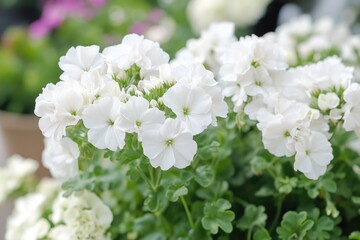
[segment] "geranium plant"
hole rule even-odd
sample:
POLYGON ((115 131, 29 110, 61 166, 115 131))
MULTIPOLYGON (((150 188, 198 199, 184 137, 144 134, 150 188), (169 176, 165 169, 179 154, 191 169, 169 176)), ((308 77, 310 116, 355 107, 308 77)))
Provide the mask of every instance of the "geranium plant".
MULTIPOLYGON (((126 35, 120 44, 108 47, 101 51, 97 45, 71 47, 58 63, 62 72, 59 83, 47 85, 36 100, 35 114, 40 117, 39 126, 47 140, 42 160, 54 176, 63 182, 59 200, 49 200, 40 217, 35 220, 45 223, 37 231, 39 239, 60 239, 60 235, 67 239, 313 239, 359 239, 359 191, 354 185, 359 181, 360 156, 347 145, 359 132, 360 84, 353 82, 353 69, 344 65, 340 58, 334 56, 315 63, 297 67, 289 67, 286 57, 286 50, 272 37, 247 36, 236 40, 232 23, 220 23, 203 32, 199 39, 189 41, 186 47, 170 63, 168 54, 156 43, 136 34, 126 35)), ((10 220, 7 231, 25 234, 28 227, 19 228, 10 220)))

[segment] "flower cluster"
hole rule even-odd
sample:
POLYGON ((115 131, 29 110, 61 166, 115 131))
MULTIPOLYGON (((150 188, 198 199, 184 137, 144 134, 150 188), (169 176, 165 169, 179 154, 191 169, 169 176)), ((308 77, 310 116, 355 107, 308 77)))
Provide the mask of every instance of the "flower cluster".
MULTIPOLYGON (((354 69, 332 54, 320 59, 293 64, 287 58, 288 49, 275 35, 235 37, 233 24, 223 22, 212 26, 201 34, 201 38, 190 40, 172 62, 158 44, 135 34, 127 35, 120 44, 101 49, 97 46, 71 48, 60 60, 59 65, 63 72, 58 83, 47 85, 36 101, 35 113, 40 117, 39 126, 47 139, 42 161, 55 177, 63 181, 62 191, 57 183, 53 190, 39 190, 20 199, 8 223, 7 239, 22 239, 31 236, 38 239, 200 239, 225 238, 234 237, 240 239, 289 239, 296 235, 308 239, 337 239, 349 232, 341 233, 341 226, 359 227, 354 223, 358 214, 348 210, 360 205, 359 190, 348 185, 349 181, 358 182, 360 159, 357 152, 351 150, 348 145, 360 131, 360 85, 353 80, 354 69), (306 209, 298 213, 293 209, 306 209), (295 174, 292 168, 303 173, 295 174)), ((349 238, 356 236, 357 232, 352 232, 349 238)))
POLYGON ((257 127, 261 131, 264 147, 271 153, 278 157, 287 156, 295 156, 294 169, 303 172, 308 178, 315 179, 324 174, 327 166, 333 158, 332 149, 329 139, 332 135, 334 127, 343 123, 346 131, 358 130, 359 125, 356 121, 357 104, 354 97, 358 84, 351 83, 354 69, 344 66, 339 58, 332 57, 318 63, 301 67, 287 69, 284 52, 280 44, 273 42, 269 37, 261 38, 253 36, 243 38, 231 45, 224 53, 221 59, 220 77, 223 87, 224 96, 231 97, 235 112, 248 114, 249 118, 258 122, 257 127))
MULTIPOLYGON (((60 59, 59 65, 63 72, 57 84, 48 84, 36 100, 35 114, 40 117, 39 126, 45 136, 54 140, 64 149, 68 149, 66 154, 58 153, 63 156, 58 158, 50 157, 48 162, 44 156, 45 165, 63 179, 76 174, 76 160, 79 152, 70 140, 64 140, 68 126, 76 126, 83 124, 86 130, 84 133, 86 140, 98 149, 108 149, 114 152, 124 148, 127 135, 135 135, 142 146, 144 155, 149 158, 151 165, 166 170, 172 167, 183 168, 190 165, 197 151, 197 145, 192 136, 202 133, 210 125, 217 125, 217 117, 227 117, 227 106, 224 100, 220 86, 214 79, 214 75, 201 64, 183 61, 175 64, 169 64, 169 56, 160 48, 158 44, 135 34, 124 36, 121 44, 107 47, 101 53, 98 46, 78 47, 70 49, 65 56, 60 59)), ((48 155, 54 151, 47 151, 48 155)))
POLYGON ((211 24, 208 29, 202 31, 200 38, 196 39, 189 39, 186 44, 186 47, 181 49, 177 52, 176 57, 172 62, 172 63, 188 61, 186 62, 197 62, 203 64, 208 68, 217 76, 220 66, 220 58, 227 47, 232 43, 236 41, 235 32, 235 27, 234 23, 228 22, 220 22, 211 24))
POLYGON ((18 155, 14 155, 7 160, 5 167, 0 168, 0 183, 1 187, 0 192, 0 204, 4 202, 8 198, 17 191, 26 190, 31 187, 32 177, 35 172, 38 168, 38 164, 35 160, 31 159, 25 159, 18 155), (20 189, 24 187, 26 189, 20 189))
POLYGON ((18 198, 15 202, 14 210, 10 216, 7 221, 7 230, 5 234, 5 240, 20 239, 31 239, 35 240, 44 238, 48 233, 50 229, 50 223, 43 217, 46 210, 47 209, 51 208, 51 202, 55 199, 56 195, 60 189, 60 187, 58 183, 52 179, 43 179, 37 187, 36 191, 30 193, 22 197, 18 198))
MULTIPOLYGON (((234 111, 240 114, 245 113, 249 118, 258 122, 258 128, 262 132, 264 147, 276 156, 295 156, 294 168, 301 171, 309 178, 316 179, 325 173, 326 167, 333 158, 331 145, 329 141, 335 126, 343 124, 345 131, 358 131, 358 124, 355 119, 357 109, 354 96, 358 85, 351 82, 353 77, 353 69, 345 66, 339 58, 333 57, 312 65, 288 69, 289 40, 285 40, 287 35, 294 41, 298 38, 291 31, 299 31, 299 35, 307 37, 309 33, 306 29, 321 33, 329 41, 334 38, 328 38, 325 32, 330 34, 329 21, 319 22, 317 28, 310 28, 308 17, 300 18, 305 28, 283 26, 278 29, 277 38, 270 34, 262 38, 255 36, 242 37, 237 41, 230 41, 234 37, 229 22, 211 26, 209 30, 204 32, 199 39, 189 41, 186 49, 180 51, 178 58, 191 60, 204 63, 216 62, 217 66, 209 64, 210 68, 219 69, 217 73, 225 96, 230 97, 233 103, 234 111), (227 34, 222 46, 220 41, 205 41, 209 39, 219 39, 220 32, 211 31, 221 25, 228 26, 227 34), (197 44, 201 44, 211 51, 206 52, 195 51, 197 44), (214 61, 204 57, 209 52, 215 53, 214 61)), ((339 27, 338 32, 344 32, 339 27)), ((296 49, 293 41, 292 47, 296 49)), ((337 34, 337 38, 343 36, 337 34)), ((335 39, 331 46, 336 43, 335 39)))
POLYGON ((106 230, 110 227, 113 217, 111 210, 102 201, 102 200, 93 193, 88 191, 85 191, 80 193, 74 194, 67 198, 62 197, 62 191, 54 201, 52 211, 51 220, 56 226, 49 232, 50 239, 110 239, 110 235, 106 234, 106 230))
POLYGON ((108 207, 93 193, 85 191, 75 194, 68 198, 62 197, 63 193, 58 182, 52 179, 43 179, 39 184, 35 192, 30 193, 16 200, 14 210, 7 222, 7 229, 5 237, 7 240, 20 239, 48 239, 55 240, 68 239, 72 240, 83 239, 109 239, 110 236, 106 232, 112 221, 112 213, 108 207))
POLYGON ((360 41, 357 35, 352 35, 347 24, 337 24, 330 18, 323 18, 313 21, 309 15, 303 15, 293 20, 278 27, 274 33, 269 33, 268 35, 275 38, 277 42, 285 48, 288 54, 286 60, 290 65, 303 65, 309 62, 316 62, 321 60, 330 55, 337 55, 348 65, 355 67, 355 76, 358 80, 360 71, 357 66, 358 65, 360 45, 360 41))
POLYGON ((65 180, 75 176, 78 174, 78 159, 80 155, 80 152, 78 148, 77 144, 67 137, 63 137, 60 141, 56 141, 50 138, 45 139, 45 148, 42 154, 42 162, 44 166, 49 169, 52 176, 56 178, 61 180, 65 180))

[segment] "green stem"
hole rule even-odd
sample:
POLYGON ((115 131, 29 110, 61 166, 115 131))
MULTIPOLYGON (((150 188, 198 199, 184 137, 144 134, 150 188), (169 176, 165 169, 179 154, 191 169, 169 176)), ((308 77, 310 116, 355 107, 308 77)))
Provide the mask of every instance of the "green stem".
POLYGON ((252 232, 252 227, 248 229, 247 234, 247 240, 251 240, 252 232))
POLYGON ((155 183, 155 187, 156 189, 159 185, 161 181, 162 174, 162 170, 159 168, 158 167, 155 171, 156 180, 155 183))
POLYGON ((154 177, 153 166, 152 168, 149 164, 148 169, 150 175, 150 179, 153 187, 155 184, 154 180, 155 181, 154 177))
POLYGON ((139 174, 146 183, 153 189, 154 189, 154 187, 147 176, 145 174, 140 167, 137 166, 136 168, 139 174))
POLYGON ((235 197, 235 201, 244 207, 244 208, 250 204, 246 201, 238 197, 235 197))
POLYGON ((169 238, 172 234, 171 228, 170 227, 168 223, 164 218, 164 217, 160 211, 158 212, 157 213, 156 211, 155 216, 157 216, 160 221, 162 226, 163 226, 166 233, 169 238))
POLYGON ((185 210, 189 223, 192 229, 196 228, 195 227, 192 217, 191 212, 189 210, 187 203, 182 195, 181 197, 180 195, 180 198, 185 210))
POLYGON ((269 168, 267 170, 269 174, 270 174, 272 178, 276 179, 277 177, 277 176, 273 170, 269 168))
POLYGON ((284 197, 285 196, 281 196, 278 200, 277 204, 277 208, 274 219, 269 229, 269 232, 272 233, 275 229, 275 228, 278 224, 278 223, 280 216, 282 208, 284 197))

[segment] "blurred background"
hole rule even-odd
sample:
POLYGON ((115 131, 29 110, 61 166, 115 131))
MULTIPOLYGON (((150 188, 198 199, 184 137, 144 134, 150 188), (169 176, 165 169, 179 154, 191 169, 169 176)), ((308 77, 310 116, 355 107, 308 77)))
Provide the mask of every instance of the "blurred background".
MULTIPOLYGON (((352 0, 243 0, 85 0, 0 0, 0 165, 4 164, 7 157, 15 153, 40 160, 43 146, 43 140, 37 126, 37 119, 33 114, 35 99, 48 82, 57 82, 60 75, 58 60, 71 46, 96 44, 103 47, 120 43, 123 36, 129 33, 141 34, 150 39, 159 42, 164 50, 174 57, 177 51, 185 46, 188 39, 199 37, 201 32, 208 27, 210 23, 218 21, 231 21, 235 23, 237 37, 253 33, 260 36, 275 30, 276 27, 304 14, 310 14, 314 20, 329 16, 334 23, 346 24, 354 36, 360 32, 360 1, 352 0)), ((5 206, 0 211, 0 233, 4 232, 5 219, 9 206, 5 206)), ((48 175, 46 170, 42 169, 38 176, 48 175)))

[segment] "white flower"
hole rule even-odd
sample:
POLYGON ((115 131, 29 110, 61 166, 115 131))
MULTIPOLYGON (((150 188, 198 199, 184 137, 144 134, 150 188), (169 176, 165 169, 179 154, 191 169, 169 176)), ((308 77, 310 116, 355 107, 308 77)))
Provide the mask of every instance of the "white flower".
POLYGON ((243 84, 239 84, 238 81, 225 81, 227 82, 223 82, 223 92, 224 96, 229 97, 231 97, 231 99, 234 105, 234 107, 233 111, 235 112, 239 112, 241 111, 244 104, 247 101, 248 97, 245 91, 245 88, 241 85, 243 84))
POLYGON ((169 64, 164 64, 160 66, 159 66, 158 70, 159 72, 158 76, 152 75, 145 79, 139 82, 138 87, 141 91, 143 91, 148 94, 150 90, 162 87, 165 84, 170 85, 174 83, 175 81, 172 75, 172 73, 171 68, 169 64))
MULTIPOLYGON (((304 59, 305 59, 312 54, 314 54, 314 59, 317 55, 313 53, 324 51, 331 49, 332 46, 330 41, 326 36, 316 35, 315 35, 310 37, 307 41, 301 43, 298 47, 298 51, 303 60, 304 59)), ((317 60, 319 60, 320 59, 315 59, 317 60)))
POLYGON ((63 181, 75 176, 78 174, 78 157, 80 156, 80 152, 76 143, 69 138, 65 137, 60 140, 61 141, 57 141, 50 139, 45 139, 45 148, 42 154, 42 161, 45 167, 49 169, 52 176, 63 181))
POLYGON ((330 92, 325 94, 320 94, 318 98, 318 105, 320 109, 324 111, 329 109, 333 109, 337 107, 339 105, 340 101, 340 100, 336 93, 330 92))
POLYGON ((63 225, 57 225, 53 228, 52 228, 48 235, 48 236, 50 239, 51 240, 78 240, 78 238, 72 230, 71 227, 63 225))
POLYGON ((131 133, 136 132, 138 135, 140 141, 141 139, 141 133, 148 129, 152 129, 158 125, 163 123, 165 120, 165 113, 156 108, 149 108, 149 102, 145 99, 141 97, 137 97, 133 96, 126 102, 121 109, 121 114, 122 118, 120 119, 119 124, 124 131, 131 133))
POLYGON ((301 138, 295 145, 296 153, 295 158, 294 169, 303 172, 308 178, 316 180, 320 176, 324 174, 327 166, 333 158, 331 145, 325 136, 317 132, 312 132, 311 136, 301 138))
POLYGON ((197 62, 205 65, 209 67, 211 71, 217 74, 220 67, 220 58, 223 53, 230 44, 236 40, 234 33, 235 31, 235 27, 234 23, 230 22, 220 22, 211 24, 209 28, 205 31, 202 31, 199 39, 191 39, 186 42, 186 47, 180 50, 176 54, 176 58, 172 62, 172 64, 179 64, 189 62, 197 62))
MULTIPOLYGON (((23 240, 34 240, 47 238, 47 235, 50 229, 50 224, 48 220, 42 217, 49 211, 54 198, 58 193, 61 185, 53 179, 42 178, 35 191, 17 199, 12 213, 9 217, 7 221, 5 237, 6 240, 12 240, 16 239, 23 240)), ((21 169, 21 166, 16 166, 20 169, 21 169)))
POLYGON ((43 219, 38 220, 34 225, 30 226, 25 230, 24 235, 25 237, 26 235, 26 240, 36 240, 44 238, 46 236, 50 229, 50 223, 46 220, 42 218, 43 219))
POLYGON ((337 90, 341 88, 345 89, 349 87, 351 80, 353 77, 353 68, 345 66, 338 57, 329 57, 324 60, 320 62, 306 66, 305 68, 309 77, 307 84, 313 87, 309 87, 310 91, 319 89, 322 90, 329 90, 335 87, 337 90))
POLYGON ((202 64, 196 63, 189 63, 185 64, 179 65, 173 68, 173 76, 177 83, 185 87, 190 88, 201 88, 207 94, 211 97, 211 116, 212 120, 211 125, 216 126, 217 124, 216 117, 223 117, 223 118, 227 116, 228 108, 221 91, 221 89, 217 82, 215 81, 214 76, 210 71, 206 70, 202 64))
POLYGON ((35 114, 40 117, 39 126, 44 136, 58 140, 59 140, 66 135, 66 127, 72 125, 76 125, 79 120, 80 120, 84 104, 84 100, 79 87, 76 83, 66 82, 58 82, 56 85, 48 84, 41 94, 36 99, 35 114))
POLYGON ((33 175, 38 168, 39 164, 35 160, 31 159, 25 159, 18 155, 14 155, 6 161, 6 166, 1 168, 0 169, 0 186, 1 184, 0 193, 0 204, 5 201, 12 192, 16 190, 24 184, 27 179, 33 175))
POLYGON ((193 140, 192 135, 187 129, 186 125, 182 122, 177 120, 171 119, 166 119, 163 125, 159 129, 151 130, 147 131, 143 133, 143 137, 142 144, 145 157, 146 155, 150 160, 150 162, 153 167, 159 167, 163 170, 167 170, 173 166, 181 169, 186 167, 190 165, 192 161, 197 150, 197 143, 193 140))
MULTIPOLYGON (((106 230, 109 228, 113 218, 112 212, 108 206, 104 204, 102 200, 93 193, 88 191, 84 191, 79 193, 74 194, 67 198, 63 197, 61 192, 53 203, 53 213, 51 216, 51 220, 56 224, 58 224, 61 229, 69 231, 67 236, 76 236, 76 239, 106 239, 105 234, 106 230), (61 225, 62 222, 65 225, 61 225)), ((53 231, 50 235, 55 235, 53 231)))
POLYGON ((269 105, 268 109, 260 110, 257 115, 257 119, 259 122, 257 126, 262 132, 264 147, 271 153, 278 157, 283 156, 292 156, 295 152, 294 145, 297 138, 302 129, 306 129, 310 127, 311 119, 311 109, 306 105, 298 102, 280 98, 272 98, 268 99, 265 99, 269 105))
POLYGON ((221 83, 223 87, 223 92, 225 96, 231 97, 234 104, 234 111, 241 111, 242 107, 248 96, 268 95, 269 88, 273 87, 273 82, 269 74, 276 71, 286 70, 287 65, 285 62, 285 52, 280 46, 266 39, 253 36, 242 38, 237 42, 231 44, 221 58, 222 65, 219 72, 221 83))
POLYGON ((168 54, 163 51, 160 47, 158 43, 154 42, 143 37, 135 34, 129 34, 124 37, 121 44, 105 48, 103 52, 105 60, 109 67, 110 75, 117 75, 122 72, 130 68, 134 64, 140 68, 140 73, 141 77, 145 77, 155 72, 156 74, 157 69, 160 65, 168 63, 169 59, 168 54))
POLYGON ((207 28, 212 22, 221 21, 229 21, 234 22, 237 27, 246 27, 256 22, 264 13, 268 4, 270 3, 270 0, 259 0, 255 1, 249 0, 240 0, 242 1, 234 0, 193 0, 189 2, 187 9, 187 13, 192 27, 195 32, 199 32, 202 30, 207 28))
POLYGON ((265 149, 270 150, 268 151, 278 157, 285 156, 291 156, 295 153, 293 146, 294 142, 293 140, 294 130, 297 125, 297 121, 290 116, 286 117, 279 117, 272 120, 271 122, 267 123, 266 127, 262 131, 263 141, 265 149))
POLYGON ((85 101, 88 105, 99 99, 106 96, 113 97, 117 97, 121 100, 125 99, 123 95, 124 95, 120 90, 119 84, 111 79, 101 74, 97 71, 93 70, 86 73, 84 73, 81 79, 81 91, 85 101))
POLYGON ((92 45, 87 47, 81 46, 73 47, 69 49, 65 56, 61 57, 59 62, 59 66, 64 72, 60 77, 61 80, 67 81, 71 80, 80 81, 83 74, 93 69, 100 70, 105 67, 104 61, 99 51, 99 46, 92 45))
POLYGON ((212 101, 210 95, 206 94, 206 92, 200 88, 189 88, 184 86, 180 84, 177 84, 172 87, 164 94, 163 98, 164 104, 172 110, 176 115, 179 120, 184 121, 189 129, 192 133, 194 135, 198 134, 205 130, 212 122, 211 109, 212 101))
POLYGON ((237 42, 232 43, 222 57, 221 60, 223 64, 220 74, 224 79, 229 79, 236 80, 236 75, 244 75, 250 70, 255 70, 258 68, 263 68, 267 71, 277 71, 286 69, 287 65, 284 58, 285 56, 285 52, 280 45, 277 44, 270 41, 265 38, 260 38, 254 35, 251 36, 243 37, 237 42))
POLYGON ((344 111, 344 122, 343 126, 346 131, 350 131, 359 129, 360 127, 360 86, 358 83, 354 83, 350 85, 350 86, 344 93, 344 99, 346 103, 343 107, 344 111))
POLYGON ((88 140, 96 147, 100 149, 105 149, 107 148, 115 152, 118 149, 122 149, 125 144, 124 137, 125 139, 125 132, 121 128, 119 124, 119 120, 121 111, 122 104, 118 98, 103 97, 105 98, 100 99, 93 104, 86 108, 83 113, 83 120, 85 127, 89 129, 88 134, 88 140))

